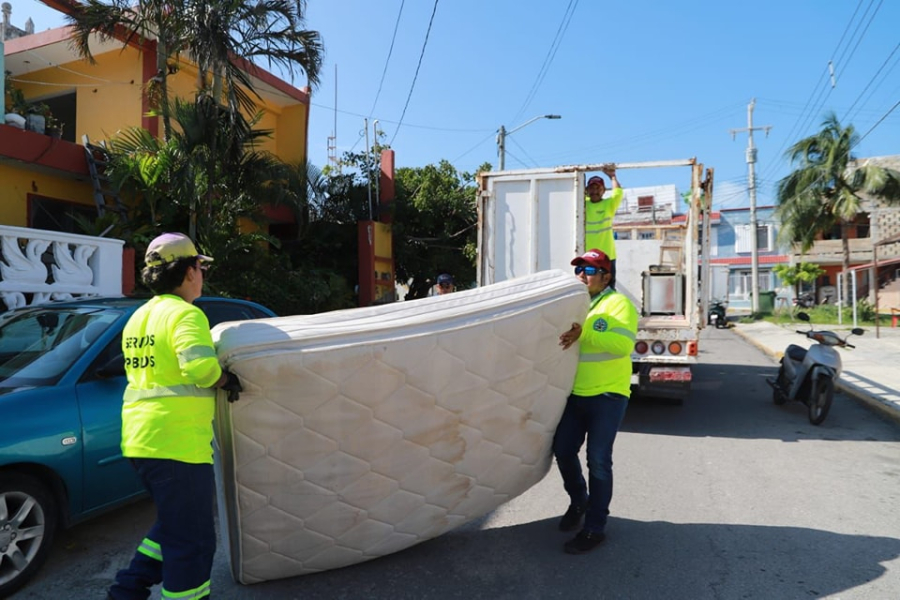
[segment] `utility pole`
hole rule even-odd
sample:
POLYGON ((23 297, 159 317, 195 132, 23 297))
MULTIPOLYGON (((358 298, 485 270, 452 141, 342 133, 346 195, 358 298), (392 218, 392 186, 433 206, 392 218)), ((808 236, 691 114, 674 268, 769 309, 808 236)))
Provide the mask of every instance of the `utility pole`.
POLYGON ((733 140, 737 133, 746 131, 748 135, 748 146, 746 152, 746 161, 748 165, 748 186, 750 201, 751 262, 751 311, 755 314, 759 312, 758 250, 758 230, 756 210, 756 194, 755 165, 757 158, 757 152, 753 140, 753 131, 758 130, 764 130, 767 136, 772 126, 753 127, 753 112, 755 105, 755 98, 750 101, 748 108, 748 128, 730 130, 733 140))
POLYGON ((514 128, 508 131, 506 129, 502 124, 499 128, 497 139, 499 171, 505 170, 506 138, 507 136, 540 119, 560 119, 561 115, 549 114, 537 116, 514 128))
POLYGON ((328 161, 336 170, 339 175, 341 171, 337 153, 337 108, 338 104, 337 79, 337 64, 335 64, 335 86, 334 109, 334 125, 332 135, 327 137, 328 143, 327 147, 328 155, 328 161))

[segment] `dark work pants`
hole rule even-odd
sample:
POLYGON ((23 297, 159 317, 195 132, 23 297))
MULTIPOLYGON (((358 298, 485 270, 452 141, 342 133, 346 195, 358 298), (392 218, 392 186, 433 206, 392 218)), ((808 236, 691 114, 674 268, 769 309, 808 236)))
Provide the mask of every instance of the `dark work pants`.
POLYGON ((613 490, 612 453, 615 439, 627 407, 628 399, 624 396, 612 393, 588 397, 570 395, 554 437, 553 450, 566 492, 570 497, 570 504, 588 506, 585 516, 584 530, 601 534, 606 526, 613 490), (588 483, 584 478, 578 453, 587 437, 588 483))
POLYGON ((179 598, 200 599, 209 597, 209 583, 216 542, 214 519, 214 476, 212 464, 191 464, 173 460, 131 459, 156 506, 157 519, 135 554, 129 567, 120 571, 108 593, 115 600, 147 600, 152 586, 162 583, 162 598, 179 598))

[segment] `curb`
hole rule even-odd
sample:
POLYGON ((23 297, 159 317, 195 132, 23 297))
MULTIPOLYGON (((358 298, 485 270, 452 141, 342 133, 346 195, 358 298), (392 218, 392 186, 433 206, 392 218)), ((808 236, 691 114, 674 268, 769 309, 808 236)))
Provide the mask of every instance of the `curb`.
MULTIPOLYGON (((836 388, 859 403, 870 408, 900 425, 900 408, 896 403, 886 401, 878 396, 860 388, 854 384, 846 382, 840 378, 836 384, 836 388)), ((734 327, 730 329, 765 354, 777 360, 782 359, 783 351, 775 351, 745 333, 741 332, 739 327, 734 327)))

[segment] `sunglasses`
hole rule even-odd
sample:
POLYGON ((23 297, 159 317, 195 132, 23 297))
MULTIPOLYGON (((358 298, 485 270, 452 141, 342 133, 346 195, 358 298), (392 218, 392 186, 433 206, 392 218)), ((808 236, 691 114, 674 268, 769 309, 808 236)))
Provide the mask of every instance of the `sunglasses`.
POLYGON ((452 287, 452 284, 448 283, 441 283, 440 282, 439 287, 444 288, 448 288, 452 287))
POLYGON ((579 275, 584 272, 586 275, 591 276, 596 275, 601 272, 606 273, 608 272, 604 269, 593 266, 589 266, 579 265, 574 268, 575 275, 579 275))

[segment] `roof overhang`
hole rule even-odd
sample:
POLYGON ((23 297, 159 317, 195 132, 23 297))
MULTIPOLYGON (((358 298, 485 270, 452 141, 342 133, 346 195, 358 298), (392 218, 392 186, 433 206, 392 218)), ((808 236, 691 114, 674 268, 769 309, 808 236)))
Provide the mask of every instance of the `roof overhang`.
MULTIPOLYGON (((13 77, 25 77, 32 72, 66 64, 79 59, 70 43, 70 27, 64 26, 9 40, 4 43, 5 68, 10 71, 13 77)), ((310 91, 308 87, 298 88, 244 58, 236 58, 236 64, 251 76, 256 91, 270 106, 285 107, 300 104, 310 104, 310 91)), ((102 41, 99 36, 93 35, 90 42, 92 55, 97 56, 122 48, 122 41, 112 40, 102 41)), ((44 0, 45 4, 66 14, 70 14, 74 3, 60 0, 44 0)))

